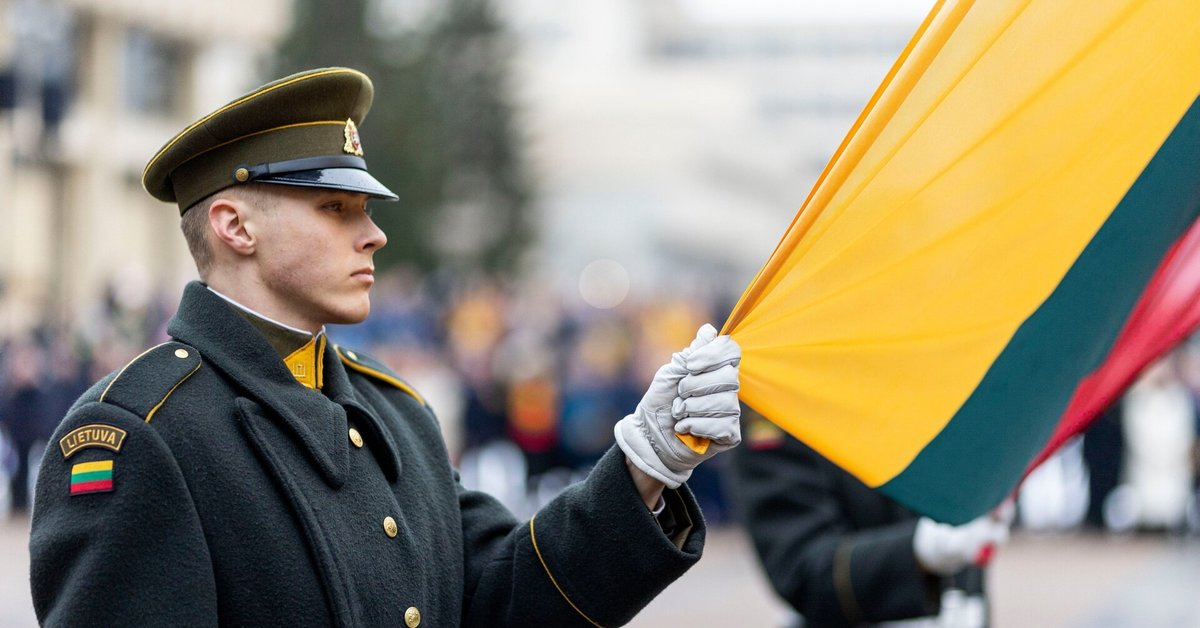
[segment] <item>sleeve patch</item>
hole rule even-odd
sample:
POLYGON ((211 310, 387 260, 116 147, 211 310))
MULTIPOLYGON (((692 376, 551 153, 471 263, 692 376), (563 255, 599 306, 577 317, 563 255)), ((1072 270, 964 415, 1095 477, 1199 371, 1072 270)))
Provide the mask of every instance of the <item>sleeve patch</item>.
POLYGON ((105 448, 118 453, 127 434, 125 430, 113 426, 101 424, 88 424, 72 430, 59 440, 59 445, 65 460, 80 450, 93 447, 105 448))
POLYGON ((746 425, 746 444, 752 450, 778 449, 785 442, 786 436, 783 430, 760 415, 756 413, 748 415, 746 425))
POLYGON ((72 465, 70 481, 70 495, 76 495, 103 492, 112 492, 114 488, 113 478, 114 474, 114 459, 80 463, 72 465))

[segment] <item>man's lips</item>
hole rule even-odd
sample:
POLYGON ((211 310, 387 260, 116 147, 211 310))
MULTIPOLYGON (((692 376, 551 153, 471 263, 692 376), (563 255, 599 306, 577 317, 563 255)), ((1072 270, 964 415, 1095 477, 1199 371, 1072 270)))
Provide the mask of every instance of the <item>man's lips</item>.
POLYGON ((373 283, 374 279, 373 273, 375 269, 371 268, 364 268, 353 272, 351 276, 369 283, 373 283))

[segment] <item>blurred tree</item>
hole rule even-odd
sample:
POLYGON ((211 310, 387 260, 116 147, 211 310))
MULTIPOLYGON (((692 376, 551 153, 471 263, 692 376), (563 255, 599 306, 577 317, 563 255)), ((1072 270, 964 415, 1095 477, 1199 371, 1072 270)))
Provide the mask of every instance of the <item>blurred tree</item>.
POLYGON ((375 102, 364 126, 364 144, 372 173, 400 196, 399 203, 377 203, 375 218, 388 235, 389 244, 376 256, 381 268, 409 262, 427 270, 441 265, 461 269, 505 270, 512 267, 530 238, 527 217, 529 189, 523 173, 511 106, 507 101, 506 64, 511 55, 511 43, 489 0, 296 0, 294 27, 277 52, 276 76, 314 67, 350 66, 370 74, 375 87, 375 102))

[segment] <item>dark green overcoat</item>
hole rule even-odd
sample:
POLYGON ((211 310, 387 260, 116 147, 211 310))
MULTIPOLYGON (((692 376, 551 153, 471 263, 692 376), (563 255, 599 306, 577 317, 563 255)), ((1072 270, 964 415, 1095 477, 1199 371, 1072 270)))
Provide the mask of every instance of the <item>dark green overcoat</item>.
POLYGON ((637 494, 618 448, 609 451, 586 481, 571 487, 528 522, 519 522, 492 497, 464 489, 452 467, 431 409, 381 365, 346 348, 325 352, 323 392, 300 386, 263 336, 229 306, 199 283, 191 283, 168 330, 174 340, 150 350, 85 393, 60 425, 43 461, 37 486, 31 541, 31 582, 37 618, 48 625, 443 626, 613 626, 623 624, 699 558, 705 533, 700 513, 688 490, 667 491, 668 508, 694 525, 679 547, 666 536, 637 494))

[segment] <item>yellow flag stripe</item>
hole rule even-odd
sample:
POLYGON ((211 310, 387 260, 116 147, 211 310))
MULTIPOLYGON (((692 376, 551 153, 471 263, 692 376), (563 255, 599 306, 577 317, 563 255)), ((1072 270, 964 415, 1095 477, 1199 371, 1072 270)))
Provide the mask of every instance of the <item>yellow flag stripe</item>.
POLYGON ((76 464, 72 466, 72 474, 78 474, 99 471, 111 471, 113 468, 113 460, 103 460, 76 464))

